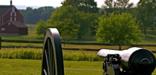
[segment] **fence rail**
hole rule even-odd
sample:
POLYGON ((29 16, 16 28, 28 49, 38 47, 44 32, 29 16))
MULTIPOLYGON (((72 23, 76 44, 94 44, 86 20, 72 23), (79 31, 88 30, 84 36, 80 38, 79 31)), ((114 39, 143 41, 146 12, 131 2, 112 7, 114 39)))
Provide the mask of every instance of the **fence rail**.
MULTIPOLYGON (((2 48, 42 48, 44 47, 38 46, 2 46, 2 48)), ((73 50, 77 51, 75 50, 79 51, 78 50, 91 51, 98 51, 100 49, 94 49, 82 48, 61 48, 64 50, 73 50)), ((156 51, 151 51, 154 53, 156 53, 156 51)))
MULTIPOLYGON (((101 45, 112 46, 116 45, 117 46, 116 44, 112 44, 102 43, 98 43, 92 42, 94 43, 90 42, 85 42, 71 41, 68 42, 66 40, 64 43, 64 41, 60 43, 64 44, 68 44, 81 45, 101 45)), ((11 40, 5 39, 1 39, 1 42, 16 43, 43 43, 43 41, 39 40, 11 40)), ((129 46, 156 46, 156 44, 132 44, 129 46)), ((124 46, 124 45, 123 44, 123 46, 124 46)))
MULTIPOLYGON (((91 48, 89 47, 93 46, 119 46, 117 45, 110 44, 100 43, 94 43, 80 42, 71 41, 69 42, 62 42, 62 46, 63 44, 62 48, 65 50, 82 50, 93 51, 97 51, 103 47, 94 48, 93 47, 91 48), (78 47, 70 47, 69 45, 73 45, 78 47), (85 46, 86 47, 81 47, 81 46, 85 46), (67 46, 68 45, 68 48, 67 46)), ((1 46, 3 42, 12 43, 28 43, 37 44, 41 44, 44 42, 40 40, 15 40, 1 39, 0 37, 0 48, 44 48, 41 46, 1 46)), ((154 47, 156 49, 156 44, 133 44, 131 45, 122 45, 124 46, 133 47, 131 46, 144 47, 154 47)), ((153 50, 152 51, 156 53, 156 50, 153 50)))
POLYGON ((2 42, 15 43, 43 43, 43 41, 37 40, 9 40, 5 39, 7 40, 1 39, 1 43, 2 42))

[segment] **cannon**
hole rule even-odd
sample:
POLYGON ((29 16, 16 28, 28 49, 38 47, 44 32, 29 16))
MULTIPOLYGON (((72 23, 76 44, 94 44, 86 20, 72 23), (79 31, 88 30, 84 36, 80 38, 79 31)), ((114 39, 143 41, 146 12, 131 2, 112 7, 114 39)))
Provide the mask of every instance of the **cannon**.
MULTIPOLYGON (((154 55, 149 51, 145 49, 136 47, 135 47, 125 50, 121 51, 115 50, 102 49, 96 54, 99 56, 103 57, 104 59, 103 67, 104 71, 104 75, 151 75, 156 65, 156 61, 154 55)), ((44 75, 64 75, 64 68, 63 55, 61 45, 61 39, 58 30, 55 28, 49 28, 46 33, 45 35, 43 51, 42 65, 41 74, 44 75)))
POLYGON ((121 51, 117 50, 115 50, 101 49, 97 54, 97 55, 103 57, 104 59, 103 70, 104 68, 104 75, 151 75, 154 70, 156 65, 156 61, 154 55, 149 51, 145 49, 136 47, 131 47, 133 48, 130 48, 126 50, 121 51))

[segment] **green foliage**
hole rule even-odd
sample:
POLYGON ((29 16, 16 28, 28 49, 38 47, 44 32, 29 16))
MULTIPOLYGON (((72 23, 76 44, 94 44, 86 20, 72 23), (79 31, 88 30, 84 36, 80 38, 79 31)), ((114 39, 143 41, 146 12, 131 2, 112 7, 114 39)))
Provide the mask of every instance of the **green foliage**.
POLYGON ((98 15, 95 13, 90 13, 80 12, 77 8, 69 6, 63 6, 59 8, 58 8, 53 14, 48 21, 48 24, 52 26, 50 27, 53 27, 58 28, 61 33, 61 34, 64 40, 65 39, 80 39, 85 38, 85 36, 93 35, 94 34, 95 36, 95 28, 96 28, 98 15))
POLYGON ((138 2, 137 15, 136 13, 137 18, 140 22, 141 23, 141 27, 145 35, 147 33, 147 29, 150 28, 155 28, 156 26, 156 17, 155 19, 156 15, 155 12, 156 14, 156 9, 155 11, 156 7, 156 1, 154 0, 140 0, 139 4, 138 2))
POLYGON ((95 36, 95 32, 97 23, 98 13, 97 15, 98 10, 96 2, 93 0, 75 0, 77 1, 69 0, 65 0, 62 4, 62 6, 56 9, 50 17, 48 21, 49 28, 50 27, 57 28, 60 32, 63 40, 79 40, 86 39, 86 37, 88 37, 95 36))
POLYGON ((129 3, 130 0, 105 0, 104 3, 105 3, 104 7, 107 8, 129 8, 133 6, 133 3, 129 3))
POLYGON ((56 8, 50 7, 41 7, 36 9, 30 8, 32 7, 27 7, 27 9, 25 10, 20 10, 24 18, 26 24, 33 24, 37 23, 37 21, 43 20, 47 20, 52 13, 55 9, 56 8))
POLYGON ((97 41, 99 42, 103 42, 108 43, 121 45, 124 44, 131 44, 135 42, 137 42, 141 40, 141 33, 139 28, 139 24, 137 22, 135 18, 133 18, 131 14, 125 13, 121 13, 123 14, 112 14, 109 16, 103 16, 99 18, 99 25, 97 31, 97 41))
MULTIPOLYGON (((88 37, 90 37, 95 36, 96 32, 97 22, 97 20, 99 16, 97 13, 88 13, 80 12, 79 14, 80 18, 80 22, 79 20, 80 26, 80 30, 78 36, 79 39, 89 39, 88 37)), ((93 38, 90 38, 90 40, 91 39, 93 38)))
POLYGON ((68 38, 70 36, 72 38, 77 38, 77 34, 79 30, 80 25, 79 22, 79 18, 81 17, 79 17, 77 12, 79 11, 75 8, 75 9, 68 6, 66 7, 61 7, 56 10, 53 14, 48 21, 48 24, 52 26, 50 27, 58 28, 58 29, 63 37, 64 38, 68 38))
POLYGON ((101 7, 100 12, 101 13, 105 14, 106 15, 113 13, 118 13, 116 14, 120 13, 124 13, 127 12, 128 13, 132 12, 133 8, 132 9, 133 3, 128 2, 131 0, 105 0, 104 3, 105 4, 101 7))
POLYGON ((35 26, 36 30, 35 28, 37 34, 39 35, 44 34, 45 34, 47 29, 48 29, 49 26, 47 25, 46 21, 41 20, 37 22, 36 27, 35 26))
POLYGON ((66 0, 61 4, 64 6, 70 6, 78 9, 78 10, 83 12, 94 13, 98 12, 97 3, 93 0, 66 0))

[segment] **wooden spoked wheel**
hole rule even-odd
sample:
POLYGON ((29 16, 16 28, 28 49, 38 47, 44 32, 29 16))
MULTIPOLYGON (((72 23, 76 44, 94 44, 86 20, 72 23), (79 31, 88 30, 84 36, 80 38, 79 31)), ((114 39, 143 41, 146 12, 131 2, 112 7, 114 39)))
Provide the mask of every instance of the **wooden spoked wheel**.
POLYGON ((46 33, 44 43, 43 53, 42 66, 42 75, 64 75, 64 69, 63 58, 61 45, 60 36, 58 30, 55 28, 49 28, 47 32, 46 33))

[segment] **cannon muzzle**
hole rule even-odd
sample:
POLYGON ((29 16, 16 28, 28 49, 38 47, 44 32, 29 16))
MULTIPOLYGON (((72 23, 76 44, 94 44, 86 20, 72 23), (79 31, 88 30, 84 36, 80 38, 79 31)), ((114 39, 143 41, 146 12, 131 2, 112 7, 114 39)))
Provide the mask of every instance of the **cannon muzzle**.
POLYGON ((154 55, 152 54, 153 53, 145 49, 136 47, 132 47, 134 48, 130 48, 126 50, 121 51, 117 50, 115 50, 101 49, 97 54, 97 55, 105 58, 106 57, 109 55, 113 55, 118 54, 120 56, 121 60, 120 64, 119 62, 121 68, 126 71, 130 73, 131 74, 136 75, 134 74, 141 75, 150 75, 154 70, 156 65, 156 61, 154 55))

